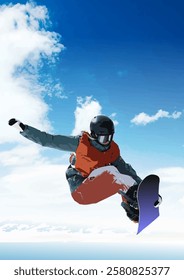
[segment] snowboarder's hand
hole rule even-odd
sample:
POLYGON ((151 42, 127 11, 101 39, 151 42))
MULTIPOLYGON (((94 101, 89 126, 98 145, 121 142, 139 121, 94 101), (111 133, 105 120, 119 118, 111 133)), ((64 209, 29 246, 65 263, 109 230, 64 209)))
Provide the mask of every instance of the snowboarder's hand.
POLYGON ((14 118, 13 118, 9 120, 8 124, 11 126, 15 124, 18 120, 17 120, 14 118))
POLYGON ((25 129, 25 125, 21 122, 18 120, 14 118, 13 118, 9 120, 8 124, 13 127, 17 129, 21 132, 25 129))

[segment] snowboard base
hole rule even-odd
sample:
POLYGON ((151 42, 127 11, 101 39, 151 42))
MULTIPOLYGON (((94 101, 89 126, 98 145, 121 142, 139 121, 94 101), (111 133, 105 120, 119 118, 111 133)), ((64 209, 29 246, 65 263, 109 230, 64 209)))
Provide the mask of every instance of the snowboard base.
POLYGON ((137 234, 138 234, 144 229, 148 226, 156 219, 159 217, 159 189, 159 184, 160 180, 158 176, 156 175, 148 175, 140 184, 137 191, 137 196, 139 212, 139 221, 137 234))

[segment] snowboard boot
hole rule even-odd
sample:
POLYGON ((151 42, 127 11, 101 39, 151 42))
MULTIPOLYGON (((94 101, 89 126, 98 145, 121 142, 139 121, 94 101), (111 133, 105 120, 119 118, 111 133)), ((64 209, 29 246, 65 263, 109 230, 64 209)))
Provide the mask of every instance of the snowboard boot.
POLYGON ((136 223, 138 223, 139 219, 139 212, 137 198, 137 192, 138 184, 136 184, 129 188, 127 192, 125 193, 121 190, 119 190, 119 192, 122 196, 123 201, 122 201, 121 205, 125 210, 127 215, 130 220, 136 223))

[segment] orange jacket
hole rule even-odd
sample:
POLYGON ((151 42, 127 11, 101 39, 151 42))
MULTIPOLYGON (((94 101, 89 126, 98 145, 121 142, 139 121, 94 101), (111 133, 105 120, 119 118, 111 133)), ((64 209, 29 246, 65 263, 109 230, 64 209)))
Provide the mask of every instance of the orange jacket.
POLYGON ((91 145, 89 140, 89 135, 87 132, 83 132, 82 136, 81 136, 79 144, 76 151, 76 159, 75 168, 79 171, 81 172, 82 176, 87 177, 94 169, 108 165, 115 161, 119 156, 120 154, 119 148, 117 144, 113 141, 111 143, 110 148, 106 151, 100 151, 91 145))

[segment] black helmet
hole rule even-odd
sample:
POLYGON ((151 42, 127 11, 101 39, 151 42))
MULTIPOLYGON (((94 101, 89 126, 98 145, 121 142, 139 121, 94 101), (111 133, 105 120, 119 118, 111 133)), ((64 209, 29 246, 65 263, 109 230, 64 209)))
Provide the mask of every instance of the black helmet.
POLYGON ((109 144, 112 140, 114 132, 114 124, 112 120, 106 116, 102 115, 98 115, 93 118, 90 124, 91 136, 100 143, 100 144, 105 145, 109 144))

